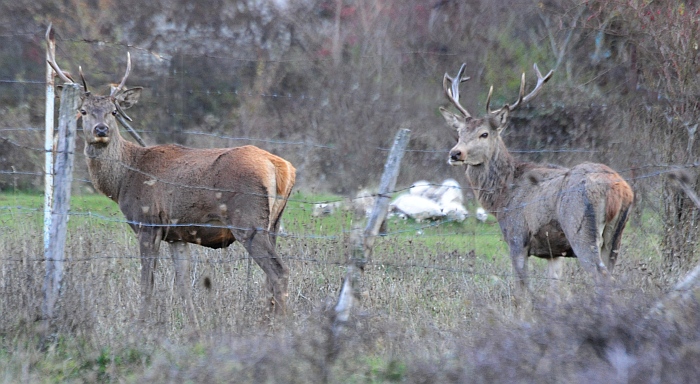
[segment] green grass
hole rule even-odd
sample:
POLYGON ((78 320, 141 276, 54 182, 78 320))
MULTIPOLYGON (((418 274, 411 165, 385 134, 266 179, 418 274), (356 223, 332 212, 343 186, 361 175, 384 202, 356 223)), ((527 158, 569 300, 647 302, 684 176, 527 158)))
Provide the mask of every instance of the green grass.
MULTIPOLYGON (((289 230, 302 231, 319 235, 337 235, 344 232, 349 232, 355 225, 364 228, 365 221, 356 219, 350 211, 341 211, 333 215, 314 217, 310 214, 314 203, 341 201, 341 197, 330 195, 311 195, 298 192, 291 196, 283 217, 286 226, 289 230)), ((412 237, 418 234, 425 235, 426 239, 437 236, 446 236, 461 235, 466 232, 473 235, 493 232, 493 221, 487 226, 478 226, 473 218, 467 219, 464 224, 456 223, 425 222, 419 223, 412 220, 402 220, 395 218, 390 220, 390 234, 405 237, 412 237)), ((103 195, 97 194, 71 195, 70 211, 71 221, 87 220, 93 217, 97 217, 107 221, 125 221, 117 204, 103 195)), ((27 217, 38 218, 43 217, 44 195, 37 193, 0 193, 0 217, 14 217, 19 222, 27 217)))
MULTIPOLYGON (((84 195, 75 195, 71 196, 70 210, 73 214, 80 215, 92 214, 101 215, 109 217, 114 216, 121 213, 120 212, 117 204, 108 198, 100 194, 86 194, 84 195)), ((4 209, 13 208, 23 208, 42 211, 44 202, 44 195, 40 193, 0 193, 0 208, 4 209)))
MULTIPOLYGON (((75 195, 71 197, 69 213, 69 229, 83 224, 102 225, 121 225, 124 219, 117 204, 103 195, 95 194, 87 194, 85 195, 75 195)), ((0 193, 0 226, 12 228, 24 226, 28 224, 39 225, 43 222, 44 195, 37 193, 0 193)))
MULTIPOLYGON (((494 218, 490 217, 487 223, 478 223, 474 217, 470 217, 461 223, 445 221, 431 221, 417 222, 411 219, 404 220, 397 217, 389 217, 387 225, 387 234, 382 237, 396 238, 410 240, 419 237, 426 246, 438 246, 446 243, 450 243, 459 248, 470 245, 486 248, 490 248, 500 241, 500 230, 494 218)), ((349 234, 353 228, 358 227, 363 230, 366 224, 366 219, 355 217, 351 211, 338 211, 332 215, 312 217, 312 207, 314 203, 342 201, 341 197, 330 195, 311 195, 298 192, 291 196, 283 217, 285 227, 288 232, 296 232, 326 236, 349 234)), ((470 207, 470 212, 475 212, 475 207, 470 207)))

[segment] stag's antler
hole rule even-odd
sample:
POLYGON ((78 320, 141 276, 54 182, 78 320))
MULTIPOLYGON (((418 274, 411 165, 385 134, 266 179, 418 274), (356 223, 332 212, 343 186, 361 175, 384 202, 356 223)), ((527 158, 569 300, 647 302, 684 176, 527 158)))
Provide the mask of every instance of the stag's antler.
POLYGON ((48 27, 45 35, 45 39, 47 44, 47 52, 49 52, 47 60, 48 63, 53 69, 59 77, 66 83, 70 83, 70 84, 74 83, 74 82, 69 73, 62 71, 56 62, 52 50, 50 49, 51 45, 51 40, 53 36, 52 29, 52 23, 50 23, 48 27))
MULTIPOLYGON (((115 107, 119 114, 124 117, 127 121, 133 121, 124 111, 116 100, 116 96, 121 92, 131 71, 132 66, 129 52, 127 52, 127 67, 124 75, 120 83, 116 87, 112 87, 111 92, 109 96, 115 99, 115 107)), ((126 127, 136 137, 135 131, 132 132, 132 128, 125 122, 120 120, 120 123, 126 127)), ((137 137, 137 141, 141 142, 140 137, 137 137)))
POLYGON ((79 66, 79 75, 83 84, 85 94, 89 94, 88 88, 86 82, 81 66, 79 66))
POLYGON ((127 66, 125 74, 122 79, 118 86, 113 88, 110 94, 110 96, 114 97, 115 96, 121 91, 124 86, 129 75, 131 70, 131 63, 130 54, 131 53, 127 52, 127 66))
POLYGON ((526 103, 533 99, 541 92, 543 84, 549 80, 553 74, 553 70, 550 70, 544 77, 541 73, 536 63, 533 66, 537 76, 537 83, 535 87, 528 95, 524 96, 525 80, 525 75, 523 72, 521 79, 521 83, 518 100, 511 105, 507 105, 499 109, 491 111, 489 106, 493 90, 493 86, 490 88, 486 103, 486 108, 489 113, 497 113, 507 107, 511 111, 512 111, 519 107, 523 102, 526 103))
POLYGON ((466 109, 462 106, 459 101, 459 83, 467 81, 471 78, 467 76, 462 77, 466 67, 466 63, 463 63, 460 68, 458 74, 453 78, 446 73, 445 74, 443 80, 443 86, 445 93, 447 97, 454 105, 466 118, 470 118, 471 116, 466 109))

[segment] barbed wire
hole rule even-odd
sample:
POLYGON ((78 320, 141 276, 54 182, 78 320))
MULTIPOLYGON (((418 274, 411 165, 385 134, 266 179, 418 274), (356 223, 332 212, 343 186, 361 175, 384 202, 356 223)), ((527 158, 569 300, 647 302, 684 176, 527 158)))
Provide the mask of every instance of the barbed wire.
MULTIPOLYGON (((189 136, 201 136, 225 140, 251 142, 257 142, 278 145, 294 145, 333 150, 337 149, 337 145, 318 143, 306 140, 302 141, 296 140, 280 140, 238 136, 233 136, 211 132, 207 132, 194 130, 181 130, 178 134, 189 136)), ((512 153, 598 153, 603 151, 583 149, 559 148, 557 149, 513 149, 508 151, 512 153)), ((33 127, 11 127, 9 128, 0 128, 0 132, 15 132, 19 131, 36 132, 43 132, 45 128, 33 127)), ((440 149, 417 149, 407 148, 405 152, 442 154, 446 154, 450 148, 440 149)), ((5 140, 17 147, 44 152, 43 148, 30 147, 19 143, 8 137, 0 136, 0 140, 5 140)), ((159 131, 140 129, 135 130, 140 134, 159 134, 159 131)), ((373 148, 378 151, 385 152, 391 151, 389 147, 375 146, 373 148)))
POLYGON ((45 128, 39 127, 7 127, 5 128, 0 128, 0 132, 5 132, 24 131, 40 131, 44 132, 45 128))
MULTIPOLYGON (((336 145, 330 144, 316 143, 308 140, 300 141, 267 139, 251 137, 233 136, 211 132, 207 132, 194 130, 184 130, 178 132, 178 134, 209 137, 217 139, 221 139, 235 141, 260 142, 282 145, 295 145, 312 147, 333 150, 337 149, 336 145)), ((600 153, 604 151, 577 148, 537 149, 516 149, 507 150, 511 153, 521 153, 532 154, 539 153, 543 154, 552 153, 600 153)), ((641 165, 618 171, 620 174, 628 171, 653 167, 661 167, 682 166, 697 167, 697 163, 673 165, 667 164, 651 164, 641 165)), ((41 152, 45 152, 44 148, 34 147, 22 144, 7 136, 0 136, 0 139, 5 141, 16 147, 41 152)), ((0 132, 11 132, 22 131, 33 132, 44 131, 44 128, 34 127, 9 127, 7 128, 0 128, 0 132)), ((404 152, 429 153, 447 153, 450 148, 436 149, 416 149, 408 148, 404 152)), ((151 130, 135 129, 139 134, 156 134, 161 132, 151 130)), ((384 152, 390 151, 390 147, 374 146, 373 149, 384 152)))
MULTIPOLYGON (((682 164, 664 163, 652 163, 640 165, 615 171, 620 174, 624 174, 655 168, 660 168, 660 170, 639 175, 635 175, 624 178, 629 181, 639 180, 658 176, 681 169, 687 169, 700 167, 700 161, 682 164)), ((209 190, 225 192, 233 192, 233 190, 219 189, 212 189, 205 186, 200 187, 186 184, 163 180, 154 175, 148 173, 135 168, 121 161, 113 159, 106 159, 106 160, 118 162, 127 169, 152 178, 155 180, 176 186, 188 188, 200 188, 205 190, 209 190)), ((21 144, 8 137, 0 136, 0 140, 4 140, 14 146, 39 152, 47 152, 44 148, 33 147, 21 144)), ((14 174, 43 175, 43 173, 28 171, 6 171, 0 170, 0 174, 14 174)), ((570 150, 563 149, 561 150, 548 150, 528 151, 533 152, 549 153, 552 152, 565 152, 570 150)), ((326 200, 315 203, 327 203, 341 201, 340 200, 326 200)), ((476 189, 469 187, 459 187, 459 189, 470 191, 476 189)), ((85 157, 84 153, 76 151, 74 155, 85 157)), ((433 150, 434 153, 443 153, 446 151, 440 150, 433 150)), ((429 183, 430 186, 439 186, 442 184, 433 183, 429 183)), ((378 150, 388 150, 387 148, 377 147, 378 150)), ((89 180, 83 179, 78 180, 89 182, 89 180)), ((550 179, 543 179, 540 181, 546 181, 550 179)), ((397 190, 393 192, 398 192, 402 190, 397 190)), ((320 144, 319 147, 325 147, 320 144)), ((228 137, 226 136, 217 136, 220 137, 228 137)))
MULTIPOLYGON (((681 166, 673 164, 650 164, 642 166, 638 166, 619 172, 622 173, 631 172, 631 170, 638 170, 650 168, 662 168, 659 170, 627 178, 628 181, 640 180, 664 175, 685 168, 694 168, 700 166, 700 162, 695 162, 681 166)), ((150 178, 151 180, 175 187, 216 192, 237 192, 235 189, 215 188, 204 186, 187 184, 174 181, 166 180, 155 175, 140 170, 118 160, 113 160, 107 159, 107 160, 118 163, 131 171, 141 174, 150 178)), ((287 201, 312 205, 342 203, 348 199, 340 197, 335 199, 325 199, 314 201, 302 200, 292 197, 286 199, 287 201)), ((20 176, 43 176, 44 172, 9 170, 0 170, 0 174, 20 176)), ((482 190, 477 188, 465 187, 458 187, 452 187, 464 191, 488 192, 491 190, 482 190)), ((394 189, 390 194, 395 195, 409 191, 412 186, 394 189)), ((559 191, 565 193, 580 190, 584 186, 579 186, 559 191)), ((247 194, 262 197, 269 198, 269 194, 259 193, 252 193, 248 192, 247 194)), ((76 178, 75 181, 91 184, 91 180, 76 178)), ((523 206, 541 201, 546 198, 535 199, 523 205, 523 206)), ((442 183, 426 183, 431 187, 441 187, 442 183)), ((557 175, 550 178, 540 180, 540 182, 550 180, 554 178, 562 177, 562 175, 557 175)), ((366 198, 365 196, 349 198, 350 201, 366 198)), ((374 198, 378 197, 377 193, 368 195, 374 198)), ((191 226, 197 224, 186 224, 191 226)), ((495 210, 494 214, 499 213, 495 210)))
MULTIPOLYGON (((240 227, 229 225, 223 225, 200 223, 176 223, 172 224, 156 223, 147 223, 121 218, 111 217, 101 214, 93 212, 69 211, 66 216, 73 217, 80 217, 90 219, 94 219, 115 224, 125 224, 138 227, 171 228, 185 227, 186 228, 210 228, 249 231, 251 228, 246 227, 240 227)), ((420 232, 459 222, 453 219, 443 219, 441 220, 429 220, 422 223, 417 221, 414 226, 394 231, 388 231, 380 235, 380 237, 392 237, 410 233, 414 234, 420 232)), ((295 234, 284 231, 280 232, 269 231, 263 228, 257 228, 258 231, 269 233, 280 238, 301 239, 343 240, 353 233, 354 229, 341 229, 337 234, 329 235, 305 234, 295 234)), ((29 213, 43 213, 43 208, 38 208, 9 205, 0 205, 0 217, 2 211, 8 211, 17 210, 29 213)), ((436 237, 460 234, 465 233, 454 231, 456 232, 433 234, 421 234, 422 237, 436 237)), ((486 232, 482 232, 473 235, 488 236, 499 235, 501 231, 486 232)))
POLYGON ((24 84, 41 85, 45 85, 46 83, 45 81, 37 80, 16 80, 4 79, 0 79, 0 84, 24 84))
MULTIPOLYGON (((308 141, 292 141, 239 137, 200 131, 183 131, 178 134, 208 137, 236 141, 261 142, 278 145, 295 145, 334 150, 336 146, 332 144, 315 143, 308 141)), ((152 224, 138 222, 91 213, 69 212, 69 216, 77 216, 93 218, 101 221, 131 225, 139 225, 165 227, 207 227, 246 230, 249 228, 238 228, 231 226, 204 225, 200 223, 152 224)), ((201 90, 190 89, 183 92, 191 94, 217 95, 226 93, 241 96, 279 99, 318 100, 315 96, 303 94, 254 93, 249 91, 201 90)), ((214 188, 198 185, 191 185, 170 180, 165 180, 122 162, 117 161, 123 166, 133 172, 140 173, 157 181, 174 187, 221 192, 233 192, 233 190, 214 188)), ((624 173, 653 168, 662 169, 633 176, 627 180, 639 180, 661 176, 678 168, 676 164, 649 164, 620 171, 624 173)), ((167 61, 169 54, 154 51, 128 44, 100 40, 74 39, 66 38, 64 42, 113 45, 144 52, 167 61)), ((526 149, 509 149, 513 153, 598 153, 602 151, 594 150, 570 148, 536 150, 526 149)), ((314 235, 274 234, 283 237, 296 239, 311 238, 325 240, 339 240, 350 234, 351 230, 344 230, 335 235, 314 235)), ((450 221, 439 221, 434 223, 420 225, 384 234, 388 236, 396 236, 450 223, 450 221)), ((179 53, 186 55, 244 62, 261 62, 259 58, 239 58, 222 55, 196 54, 179 53)), ((12 138, 0 136, 0 140, 19 148, 44 153, 45 149, 23 144, 12 138)), ((289 197, 288 201, 303 204, 313 205, 342 202, 346 199, 325 199, 321 201, 313 201, 289 197)), ((43 176, 44 172, 26 171, 28 170, 11 171, 1 170, 0 174, 20 177, 27 176, 43 176)), ((44 80, 34 80, 0 79, 0 84, 11 84, 44 85, 44 80)), ((33 132, 44 130, 42 128, 26 127, 27 128, 9 127, 0 129, 0 132, 22 131, 33 132)), ((449 148, 435 149, 410 149, 406 152, 429 153, 446 153, 449 148)), ((432 54, 440 56, 456 55, 460 53, 450 53, 409 51, 397 53, 401 55, 412 54, 432 54)), ((20 209, 38 213, 44 210, 25 207, 0 206, 0 210, 20 209)), ((262 60, 268 62, 284 63, 297 62, 313 62, 317 59, 299 59, 297 60, 262 60)), ((410 187, 395 189, 392 194, 399 194, 408 191, 410 187)), ((373 148, 379 151, 389 151, 390 148, 374 145, 373 148)), ((73 179, 78 182, 91 183, 86 179, 73 179)), ((697 164, 687 164, 682 167, 697 167, 697 164)), ((500 235, 500 231, 482 235, 500 235)), ((27 32, 16 36, 35 35, 27 32)), ((446 234, 422 235, 425 236, 443 236, 446 234)), ((138 132, 154 133, 154 131, 143 130, 138 132)), ((35 36, 43 37, 43 30, 35 36)), ((267 197, 266 193, 254 195, 267 197)), ((473 188, 461 188, 463 190, 473 190, 473 188)), ((81 152, 77 152, 78 156, 84 156, 81 152)), ((441 184, 431 183, 432 187, 441 184)), ((169 114, 173 116, 182 116, 177 114, 169 114)), ((564 192, 577 190, 573 188, 564 192)), ((287 210, 296 208, 288 206, 287 210)), ((64 52, 66 48, 58 48, 64 52)))
MULTIPOLYGON (((233 264, 256 259, 264 259, 269 257, 254 257, 247 255, 233 255, 229 254, 225 256, 214 256, 198 255, 194 257, 178 259, 171 255, 141 257, 135 254, 119 255, 94 255, 87 257, 69 257, 63 260, 56 260, 68 264, 75 264, 98 261, 113 260, 127 260, 131 261, 156 260, 162 265, 166 265, 170 260, 188 260, 193 263, 217 265, 233 264)), ((372 268, 406 270, 413 269, 430 270, 455 274, 485 277, 494 277, 504 280, 516 281, 518 277, 515 273, 503 271, 478 271, 473 266, 459 267, 411 262, 398 263, 374 260, 367 262, 365 270, 368 271, 372 268)), ((278 258, 287 261, 301 263, 311 263, 317 265, 332 266, 342 268, 347 267, 347 262, 338 260, 325 260, 317 258, 299 257, 279 254, 278 258)), ((527 279, 534 281, 547 282, 556 281, 567 284, 593 288, 597 286, 593 279, 574 280, 564 277, 556 279, 547 276, 530 274, 527 279)), ((0 257, 0 261, 18 263, 41 263, 54 260, 48 260, 43 257, 0 257)), ((636 290, 640 288, 626 287, 616 283, 612 289, 619 292, 624 291, 636 290)))

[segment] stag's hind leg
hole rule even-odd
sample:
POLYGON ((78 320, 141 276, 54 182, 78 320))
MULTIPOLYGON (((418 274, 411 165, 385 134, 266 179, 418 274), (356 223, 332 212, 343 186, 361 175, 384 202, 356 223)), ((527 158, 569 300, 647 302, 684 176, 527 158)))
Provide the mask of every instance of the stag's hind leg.
POLYGON ((170 247, 174 264, 175 274, 175 284, 181 298, 191 324, 198 328, 200 324, 196 315, 196 312, 191 292, 191 288, 189 280, 190 272, 189 251, 187 242, 171 242, 170 247))
POLYGON ((603 232, 605 225, 604 205, 600 204, 594 205, 595 200, 588 199, 586 190, 576 190, 564 195, 559 213, 561 226, 568 240, 582 267, 597 280, 607 281, 610 277, 607 266, 602 261, 601 254, 603 243, 603 232))
POLYGON ((275 314, 284 314, 286 311, 286 301, 288 294, 287 290, 289 270, 276 253, 269 231, 257 229, 245 231, 238 231, 237 238, 240 238, 242 243, 250 255, 263 270, 266 275, 267 284, 268 288, 273 295, 271 305, 275 314))

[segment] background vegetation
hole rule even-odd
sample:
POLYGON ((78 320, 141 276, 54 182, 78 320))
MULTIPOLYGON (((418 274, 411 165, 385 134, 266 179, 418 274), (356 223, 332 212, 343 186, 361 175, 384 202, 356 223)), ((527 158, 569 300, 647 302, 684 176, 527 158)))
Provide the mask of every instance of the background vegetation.
MULTIPOLYGON (((30 2, 0 2, 0 246, 3 256, 0 260, 0 364, 5 364, 3 381, 187 381, 220 381, 231 375, 252 381, 315 381, 328 377, 341 381, 556 381, 563 376, 579 382, 592 376, 679 382, 697 371, 689 362, 700 356, 696 307, 678 309, 683 322, 645 316, 653 302, 697 262, 698 211, 664 176, 677 168, 690 169, 693 188, 699 189, 693 171, 697 164, 699 7, 695 1, 604 0, 421 1, 417 0, 187 1, 38 1, 30 2), (179 308, 173 295, 170 262, 160 263, 155 324, 136 333, 130 323, 138 299, 136 246, 118 211, 92 193, 82 158, 78 155, 74 193, 82 194, 71 215, 70 264, 65 289, 60 332, 48 350, 39 350, 33 337, 43 269, 38 206, 22 192, 42 189, 44 99, 43 94, 44 62, 43 34, 51 21, 57 32, 57 57, 61 66, 74 72, 81 64, 93 89, 102 91, 123 75, 126 51, 131 53, 135 67, 128 85, 147 88, 139 104, 129 113, 149 144, 172 142, 198 147, 255 144, 289 159, 298 168, 297 199, 286 211, 288 232, 279 252, 290 260, 293 316, 270 327, 263 319, 258 268, 250 269, 241 249, 212 252, 197 250, 197 269, 192 278, 205 319, 204 336, 191 335, 179 327, 179 308), (536 101, 518 111, 504 139, 520 159, 571 165, 585 160, 608 163, 634 186, 636 201, 611 302, 601 303, 573 262, 567 263, 565 304, 551 308, 545 299, 527 319, 516 316, 512 305, 510 267, 496 226, 398 224, 380 246, 376 262, 365 274, 367 291, 342 356, 353 358, 330 364, 325 353, 325 313, 338 289, 351 219, 310 219, 312 202, 354 196, 358 189, 377 185, 390 142, 399 126, 413 130, 398 185, 401 191, 419 178, 437 182, 450 176, 464 183, 461 169, 447 167, 445 157, 454 140, 435 108, 446 104, 441 87, 442 74, 455 72, 463 61, 472 80, 463 86, 463 104, 474 114, 482 113, 488 86, 495 84, 495 105, 515 99, 521 71, 532 81, 531 63, 557 72, 536 101), (611 343, 621 344, 619 356, 601 356, 611 343), (202 286, 204 275, 215 281, 210 291, 202 286)), ((535 290, 544 295, 546 282, 535 279, 535 290)))

